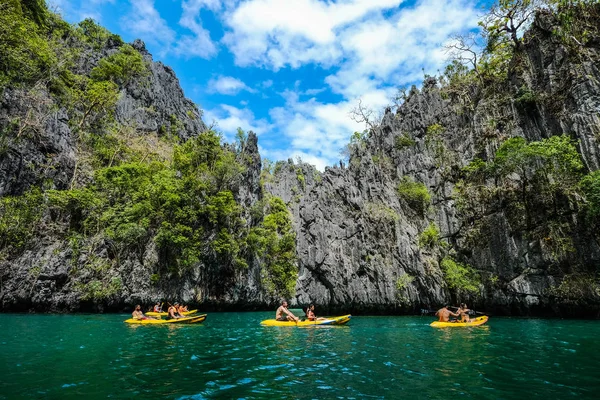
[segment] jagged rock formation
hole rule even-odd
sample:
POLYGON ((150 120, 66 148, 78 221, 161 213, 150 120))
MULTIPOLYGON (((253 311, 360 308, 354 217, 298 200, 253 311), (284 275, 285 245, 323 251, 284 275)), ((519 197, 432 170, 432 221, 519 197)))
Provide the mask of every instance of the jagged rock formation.
MULTIPOLYGON (((518 136, 534 141, 566 133, 577 140, 579 151, 588 170, 598 170, 598 135, 600 103, 599 45, 593 41, 576 56, 552 34, 557 22, 552 14, 542 13, 525 36, 520 69, 513 70, 510 86, 493 96, 481 97, 472 109, 464 109, 448 98, 433 77, 425 81, 421 92, 413 91, 396 113, 387 111, 378 129, 372 130, 364 144, 354 147, 348 168, 328 168, 322 175, 308 166, 288 164, 281 169, 267 189, 288 201, 295 217, 300 271, 297 299, 299 303, 314 302, 327 305, 336 310, 365 310, 371 312, 410 310, 442 304, 452 298, 440 267, 441 251, 419 245, 418 237, 433 220, 458 257, 472 265, 483 277, 483 292, 476 296, 465 296, 476 306, 506 314, 560 314, 561 301, 549 296, 548 290, 559 283, 567 272, 595 272, 600 262, 600 248, 597 235, 572 210, 569 239, 573 242, 573 250, 557 258, 544 243, 544 239, 532 237, 533 226, 527 229, 512 225, 504 209, 488 209, 483 213, 482 224, 476 243, 466 243, 464 230, 468 223, 457 210, 454 190, 459 170, 477 157, 490 161, 504 139, 518 136), (424 183, 432 194, 432 207, 422 216, 399 197, 396 187, 405 176, 424 183), (515 98, 521 87, 526 87, 540 99, 530 107, 522 107, 515 98), (428 144, 428 127, 444 127, 439 142, 428 144), (299 189, 297 170, 307 177, 318 176, 318 180, 308 178, 306 188, 299 189), (397 286, 397 281, 405 273, 414 278, 410 283, 397 286), (405 138, 414 143, 398 147, 398 140, 405 138), (295 199, 288 193, 298 189, 303 195, 295 199), (440 144, 444 155, 440 161, 440 144)), ((597 304, 585 310, 574 306, 568 313, 596 314, 597 304)), ((537 210, 538 219, 548 217, 543 210, 537 210)))
MULTIPOLYGON (((224 145, 244 168, 225 185, 240 207, 240 219, 230 233, 243 244, 234 259, 221 257, 209 246, 220 238, 223 226, 211 219, 203 233, 202 254, 208 255, 191 266, 173 272, 154 238, 146 232, 123 248, 106 234, 67 235, 76 224, 78 208, 67 218, 54 209, 44 213, 29 245, 19 252, 3 254, 0 264, 0 301, 2 310, 78 311, 83 310, 121 310, 134 303, 174 298, 206 308, 271 308, 278 298, 266 288, 264 255, 258 254, 241 233, 262 226, 266 201, 272 196, 282 198, 291 212, 296 239, 298 273, 293 304, 314 303, 332 312, 411 313, 451 301, 466 300, 478 307, 505 314, 568 314, 596 315, 599 301, 575 305, 552 291, 568 276, 579 273, 593 275, 600 264, 600 247, 596 226, 568 196, 551 195, 551 203, 525 203, 525 212, 498 194, 498 182, 489 176, 480 185, 490 189, 489 201, 465 208, 458 192, 468 184, 463 168, 476 159, 491 163, 505 140, 512 137, 524 137, 529 143, 565 134, 575 139, 587 173, 600 169, 598 140, 600 121, 600 39, 593 37, 574 51, 553 33, 558 22, 551 13, 541 13, 524 37, 522 50, 512 59, 508 84, 487 90, 476 86, 465 88, 467 99, 458 97, 434 78, 426 79, 421 90, 413 89, 395 113, 388 109, 379 125, 351 147, 349 163, 319 171, 306 163, 278 162, 272 171, 263 171, 255 134, 235 145, 224 145), (480 278, 476 291, 461 292, 450 285, 444 259, 471 265, 480 278), (431 196, 425 204, 400 195, 399 184, 421 184, 431 196), (96 298, 82 296, 82 286, 91 282, 100 286, 85 289, 100 292, 109 287, 111 295, 96 298), (440 233, 425 241, 422 237, 435 223, 440 233)), ((43 83, 38 87, 4 89, 0 103, 0 128, 15 135, 2 135, 0 157, 0 196, 19 196, 36 187, 61 190, 95 184, 93 173, 80 164, 86 153, 78 147, 77 123, 69 118, 75 114, 61 106, 43 83)), ((149 72, 118 85, 120 96, 113 112, 117 127, 152 144, 166 137, 181 142, 195 138, 207 129, 196 106, 186 99, 171 68, 153 61, 141 40, 131 45, 142 57, 149 72)), ((122 44, 111 38, 100 48, 84 45, 74 72, 88 76, 101 60, 117 53, 122 44)))
MULTIPOLYGON (((21 194, 30 187, 51 181, 56 189, 67 189, 75 166, 76 146, 72 130, 66 110, 57 104, 46 88, 41 86, 30 89, 5 89, 0 104, 0 118, 6 127, 15 124, 19 125, 16 139, 31 131, 34 140, 9 140, 4 138, 3 156, 0 160, 0 196, 21 194)), ((195 105, 185 97, 173 70, 159 62, 154 63, 141 40, 133 42, 133 47, 141 53, 149 68, 149 75, 131 80, 126 86, 122 87, 115 111, 115 119, 125 126, 131 126, 139 132, 173 131, 175 135, 185 140, 207 129, 201 118, 201 113, 195 105)), ((100 59, 116 52, 120 45, 109 40, 107 46, 101 51, 86 50, 76 71, 82 75, 89 75, 100 59)))

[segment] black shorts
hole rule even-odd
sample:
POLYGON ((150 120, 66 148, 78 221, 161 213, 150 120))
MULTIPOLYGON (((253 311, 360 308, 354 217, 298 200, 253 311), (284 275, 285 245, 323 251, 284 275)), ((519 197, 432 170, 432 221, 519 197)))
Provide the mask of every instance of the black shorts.
POLYGON ((288 321, 288 318, 285 316, 278 318, 275 320, 280 321, 288 321))

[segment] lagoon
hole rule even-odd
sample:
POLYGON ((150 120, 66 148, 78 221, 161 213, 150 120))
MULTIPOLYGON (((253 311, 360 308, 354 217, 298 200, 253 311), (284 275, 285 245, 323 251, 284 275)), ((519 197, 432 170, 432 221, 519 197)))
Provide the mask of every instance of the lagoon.
POLYGON ((0 399, 148 398, 188 399, 221 398, 227 399, 278 398, 321 399, 326 398, 382 399, 417 398, 538 399, 597 398, 600 390, 600 321, 491 318, 487 325, 470 328, 437 329, 429 327, 432 317, 354 317, 347 326, 295 328, 261 327, 259 321, 273 317, 274 313, 249 312, 245 313, 210 313, 202 325, 132 326, 122 323, 129 315, 50 315, 0 314, 0 399))

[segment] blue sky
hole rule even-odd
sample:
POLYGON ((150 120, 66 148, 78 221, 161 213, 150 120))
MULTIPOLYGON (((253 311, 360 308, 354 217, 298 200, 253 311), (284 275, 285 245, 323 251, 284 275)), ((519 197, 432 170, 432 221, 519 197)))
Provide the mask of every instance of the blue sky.
POLYGON ((321 169, 341 159, 340 152, 352 133, 365 127, 350 118, 349 113, 360 101, 374 110, 382 110, 399 87, 421 82, 424 72, 433 75, 443 68, 449 58, 442 47, 452 35, 475 30, 485 2, 477 0, 328 0, 47 0, 50 5, 72 24, 91 17, 129 42, 141 37, 156 61, 161 61, 174 69, 186 95, 204 111, 204 120, 208 125, 214 122, 227 140, 232 140, 238 127, 258 133, 261 155, 272 160, 301 158, 321 169))

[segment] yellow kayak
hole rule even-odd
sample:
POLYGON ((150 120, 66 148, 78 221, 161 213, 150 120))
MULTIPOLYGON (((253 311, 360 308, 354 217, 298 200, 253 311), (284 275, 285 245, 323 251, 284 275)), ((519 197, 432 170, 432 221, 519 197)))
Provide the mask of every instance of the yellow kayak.
MULTIPOLYGON (((168 314, 168 312, 154 312, 150 311, 152 312, 146 312, 145 315, 150 316, 167 316, 168 314)), ((195 310, 191 310, 186 312, 183 312, 182 315, 190 315, 195 313, 199 310, 196 309, 195 310)))
POLYGON ((345 316, 331 317, 326 317, 326 319, 322 320, 308 321, 310 320, 296 322, 294 321, 279 321, 275 319, 271 319, 262 321, 260 325, 267 326, 288 326, 297 327, 323 325, 343 325, 349 322, 351 318, 351 315, 343 315, 345 316))
POLYGON ((460 327, 477 326, 485 324, 488 320, 488 316, 482 316, 470 320, 470 322, 444 322, 436 321, 431 323, 430 326, 439 328, 448 327, 460 327))
POLYGON ((176 324, 192 324, 199 323, 203 322, 206 318, 207 314, 200 315, 169 320, 163 319, 147 319, 143 320, 130 318, 124 321, 125 323, 134 324, 153 325, 176 324))

